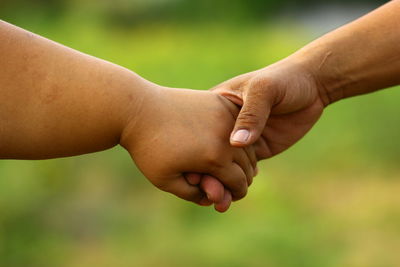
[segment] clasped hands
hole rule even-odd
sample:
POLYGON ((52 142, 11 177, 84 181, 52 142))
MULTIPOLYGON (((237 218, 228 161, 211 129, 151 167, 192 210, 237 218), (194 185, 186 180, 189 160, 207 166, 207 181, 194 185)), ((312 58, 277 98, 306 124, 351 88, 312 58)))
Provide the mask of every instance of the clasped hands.
POLYGON ((266 68, 238 76, 217 86, 210 91, 200 91, 168 88, 157 85, 122 67, 78 52, 4 22, 0 21, 0 40, 0 50, 5 66, 0 78, 2 124, 0 158, 27 159, 43 159, 79 155, 108 149, 119 143, 126 148, 141 171, 156 187, 199 205, 214 205, 217 210, 222 212, 228 209, 231 202, 244 197, 257 172, 257 161, 271 157, 287 149, 303 136, 318 119, 329 99, 318 74, 320 59, 310 60, 308 53, 296 53, 266 68))
POLYGON ((301 138, 314 124, 319 118, 326 103, 321 99, 318 84, 309 69, 294 60, 284 60, 266 68, 238 76, 217 86, 209 91, 200 91, 168 88, 155 85, 146 90, 150 93, 141 100, 139 115, 129 123, 122 135, 121 143, 129 152, 139 168, 152 183, 160 189, 174 194, 179 197, 203 206, 214 205, 217 211, 224 212, 229 208, 231 202, 243 198, 257 173, 257 161, 271 157, 285 150, 301 138))
POLYGON ((214 205, 217 210, 222 212, 228 209, 231 201, 243 198, 257 171, 257 161, 269 158, 289 148, 307 133, 317 121, 327 105, 345 98, 375 91, 400 84, 398 46, 400 36, 398 32, 400 1, 391 1, 379 9, 314 41, 283 60, 262 69, 241 75, 225 82, 206 92, 162 87, 146 80, 124 68, 83 54, 31 33, 0 20, 0 50, 2 71, 0 77, 2 127, 0 133, 1 142, 0 159, 44 159, 78 155, 104 150, 119 144, 126 148, 145 176, 157 187, 200 205, 214 205))
POLYGON ((147 177, 160 188, 202 205, 209 205, 213 203, 218 211, 225 211, 232 200, 243 198, 256 172, 256 161, 269 158, 289 148, 307 133, 318 120, 326 106, 341 99, 372 92, 400 84, 399 35, 399 20, 400 1, 391 1, 359 19, 333 31, 312 42, 288 57, 263 69, 241 75, 223 83, 208 92, 179 91, 166 89, 159 95, 164 95, 154 107, 153 111, 145 111, 150 121, 154 120, 159 123, 151 129, 151 135, 144 134, 138 140, 148 139, 151 144, 141 143, 136 146, 142 153, 132 154, 147 177), (240 113, 233 104, 240 107, 240 113))

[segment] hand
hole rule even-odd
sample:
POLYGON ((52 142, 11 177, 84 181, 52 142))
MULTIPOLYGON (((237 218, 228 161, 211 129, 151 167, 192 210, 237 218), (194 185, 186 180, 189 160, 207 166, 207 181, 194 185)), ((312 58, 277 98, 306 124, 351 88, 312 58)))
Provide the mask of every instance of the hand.
MULTIPOLYGON (((154 185, 163 190, 174 194, 184 199, 203 205, 211 204, 199 186, 190 184, 184 177, 184 173, 205 173, 217 178, 232 194, 233 199, 240 199, 246 195, 248 186, 253 178, 256 158, 253 147, 244 149, 231 147, 229 143, 229 133, 232 129, 238 111, 236 107, 229 101, 211 92, 164 88, 156 87, 150 98, 144 98, 139 111, 131 112, 137 114, 131 119, 122 136, 121 143, 129 152, 141 171, 154 185)), ((218 199, 221 203, 224 199, 218 199)))
POLYGON ((325 105, 320 96, 321 87, 311 71, 297 59, 288 58, 265 68, 238 76, 219 85, 212 90, 242 107, 230 139, 232 146, 243 147, 254 143, 258 160, 269 158, 287 149, 304 136, 312 127, 322 114, 325 105))

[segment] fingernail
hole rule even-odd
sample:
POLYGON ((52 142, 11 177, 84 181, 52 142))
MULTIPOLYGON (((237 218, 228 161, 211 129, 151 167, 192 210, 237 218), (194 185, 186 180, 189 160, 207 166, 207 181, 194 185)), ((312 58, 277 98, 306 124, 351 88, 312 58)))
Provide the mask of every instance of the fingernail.
POLYGON ((254 173, 255 176, 258 175, 259 171, 258 167, 255 167, 254 171, 255 175, 254 173))
POLYGON ((236 131, 234 135, 231 137, 232 141, 240 143, 245 143, 248 139, 250 135, 249 131, 244 129, 242 129, 237 131, 236 131))

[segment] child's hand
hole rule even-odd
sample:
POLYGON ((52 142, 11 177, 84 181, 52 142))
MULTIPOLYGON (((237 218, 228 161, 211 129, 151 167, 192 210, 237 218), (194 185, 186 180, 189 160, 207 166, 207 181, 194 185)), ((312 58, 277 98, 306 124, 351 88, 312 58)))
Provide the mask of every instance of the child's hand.
POLYGON ((234 200, 244 197, 254 175, 254 168, 256 163, 254 149, 250 147, 245 149, 232 147, 229 143, 229 135, 233 127, 235 119, 238 113, 236 106, 226 99, 211 92, 164 88, 155 87, 148 98, 143 98, 139 111, 135 110, 135 115, 125 129, 120 142, 129 152, 141 171, 154 185, 163 190, 174 194, 184 199, 203 205, 211 204, 202 190, 196 185, 191 185, 184 177, 184 173, 203 173, 216 177, 232 194, 234 200))

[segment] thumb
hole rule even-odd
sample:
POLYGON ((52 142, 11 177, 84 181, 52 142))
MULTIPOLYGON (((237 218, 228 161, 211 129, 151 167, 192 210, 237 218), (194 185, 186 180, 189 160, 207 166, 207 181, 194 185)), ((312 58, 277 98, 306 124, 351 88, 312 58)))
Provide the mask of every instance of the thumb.
POLYGON ((255 143, 260 137, 266 124, 267 120, 269 116, 272 104, 267 97, 250 91, 244 98, 243 105, 238 116, 233 130, 231 136, 230 141, 232 146, 243 147, 255 143))

